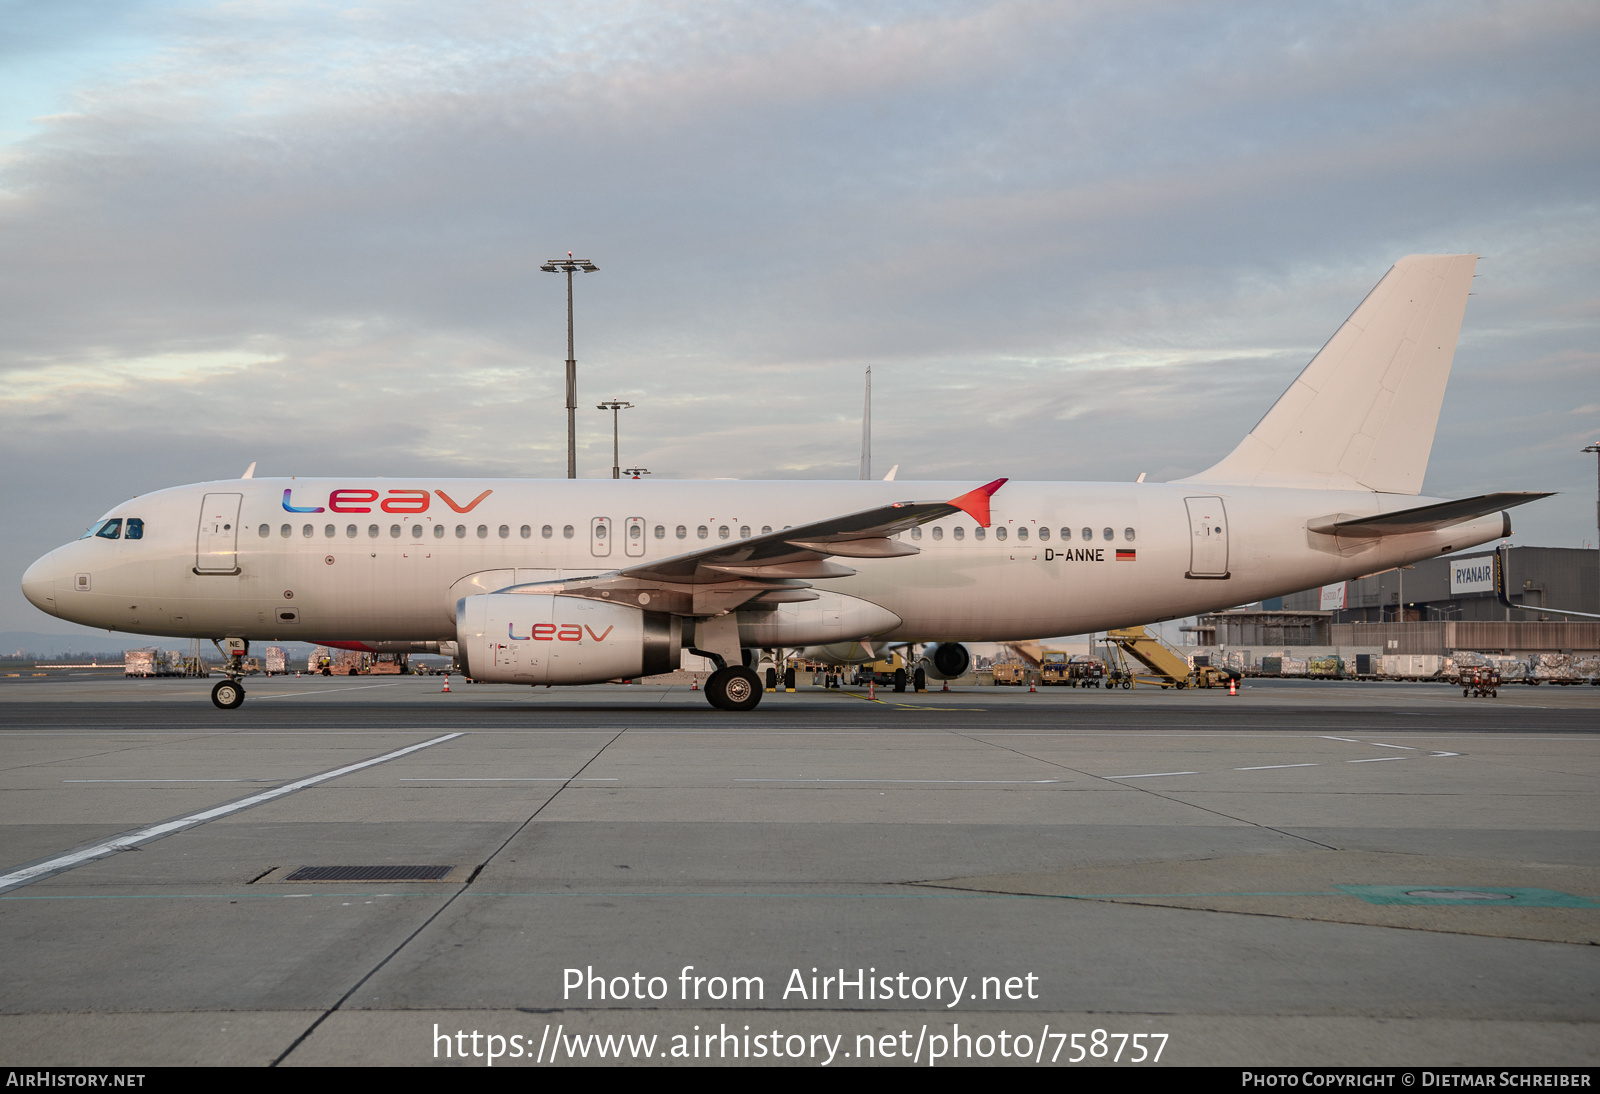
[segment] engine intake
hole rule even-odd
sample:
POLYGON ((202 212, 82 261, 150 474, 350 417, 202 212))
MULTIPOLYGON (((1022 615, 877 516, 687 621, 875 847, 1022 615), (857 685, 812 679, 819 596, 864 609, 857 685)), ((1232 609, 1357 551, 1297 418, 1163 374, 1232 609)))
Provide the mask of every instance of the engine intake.
POLYGON ((941 643, 923 657, 922 663, 929 674, 942 679, 955 679, 966 674, 971 666, 971 656, 966 647, 959 643, 941 643))
POLYGON ((533 684, 584 684, 670 672, 679 667, 682 629, 679 617, 585 598, 545 594, 490 593, 465 597, 457 603, 457 644, 465 675, 479 681, 533 684))

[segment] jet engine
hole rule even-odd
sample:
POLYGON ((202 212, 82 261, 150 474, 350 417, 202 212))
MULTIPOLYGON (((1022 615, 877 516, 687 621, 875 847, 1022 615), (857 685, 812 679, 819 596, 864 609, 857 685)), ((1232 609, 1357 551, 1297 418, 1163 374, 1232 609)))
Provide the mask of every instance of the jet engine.
POLYGON ((959 643, 947 643, 938 644, 925 654, 920 663, 928 674, 941 679, 954 679, 964 675, 969 671, 971 664, 971 656, 966 647, 959 643))
POLYGON ((466 597, 457 602, 457 642, 462 669, 471 679, 489 682, 577 685, 663 673, 677 669, 680 663, 681 618, 586 598, 546 594, 491 593, 466 597))

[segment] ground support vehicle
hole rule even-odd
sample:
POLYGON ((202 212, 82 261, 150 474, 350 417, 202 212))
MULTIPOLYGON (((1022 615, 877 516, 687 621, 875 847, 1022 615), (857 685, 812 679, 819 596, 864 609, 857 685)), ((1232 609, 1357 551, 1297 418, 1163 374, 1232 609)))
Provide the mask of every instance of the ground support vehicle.
POLYGON ((1464 670, 1460 678, 1463 689, 1463 697, 1497 697, 1500 680, 1499 673, 1492 668, 1479 667, 1464 670))

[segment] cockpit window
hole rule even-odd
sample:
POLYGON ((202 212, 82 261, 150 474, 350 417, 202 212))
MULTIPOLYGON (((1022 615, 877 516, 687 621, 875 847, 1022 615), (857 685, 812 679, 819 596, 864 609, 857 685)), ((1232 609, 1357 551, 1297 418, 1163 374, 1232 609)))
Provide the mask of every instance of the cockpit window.
POLYGON ((123 522, 121 518, 112 518, 98 522, 87 531, 80 538, 96 537, 116 540, 121 537, 121 527, 123 522))
POLYGON ((135 540, 142 539, 144 528, 144 521, 140 518, 128 518, 126 522, 124 539, 135 540))

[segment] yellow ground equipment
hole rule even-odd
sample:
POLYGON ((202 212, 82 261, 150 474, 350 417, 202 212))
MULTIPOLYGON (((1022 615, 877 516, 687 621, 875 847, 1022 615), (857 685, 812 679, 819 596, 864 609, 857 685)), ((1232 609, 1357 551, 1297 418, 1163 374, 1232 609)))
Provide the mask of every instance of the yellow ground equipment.
POLYGON ((1154 635, 1148 634, 1143 626, 1107 631, 1107 642, 1115 647, 1120 660, 1130 657, 1150 670, 1149 674, 1131 675, 1134 680, 1167 688, 1201 687, 1205 688, 1226 686, 1232 674, 1228 670, 1211 667, 1191 668, 1186 658, 1154 635))
POLYGON ((994 663, 991 670, 992 680, 995 685, 1010 686, 1019 686, 1027 682, 1027 674, 1030 670, 1028 665, 1020 661, 1003 661, 994 663))

